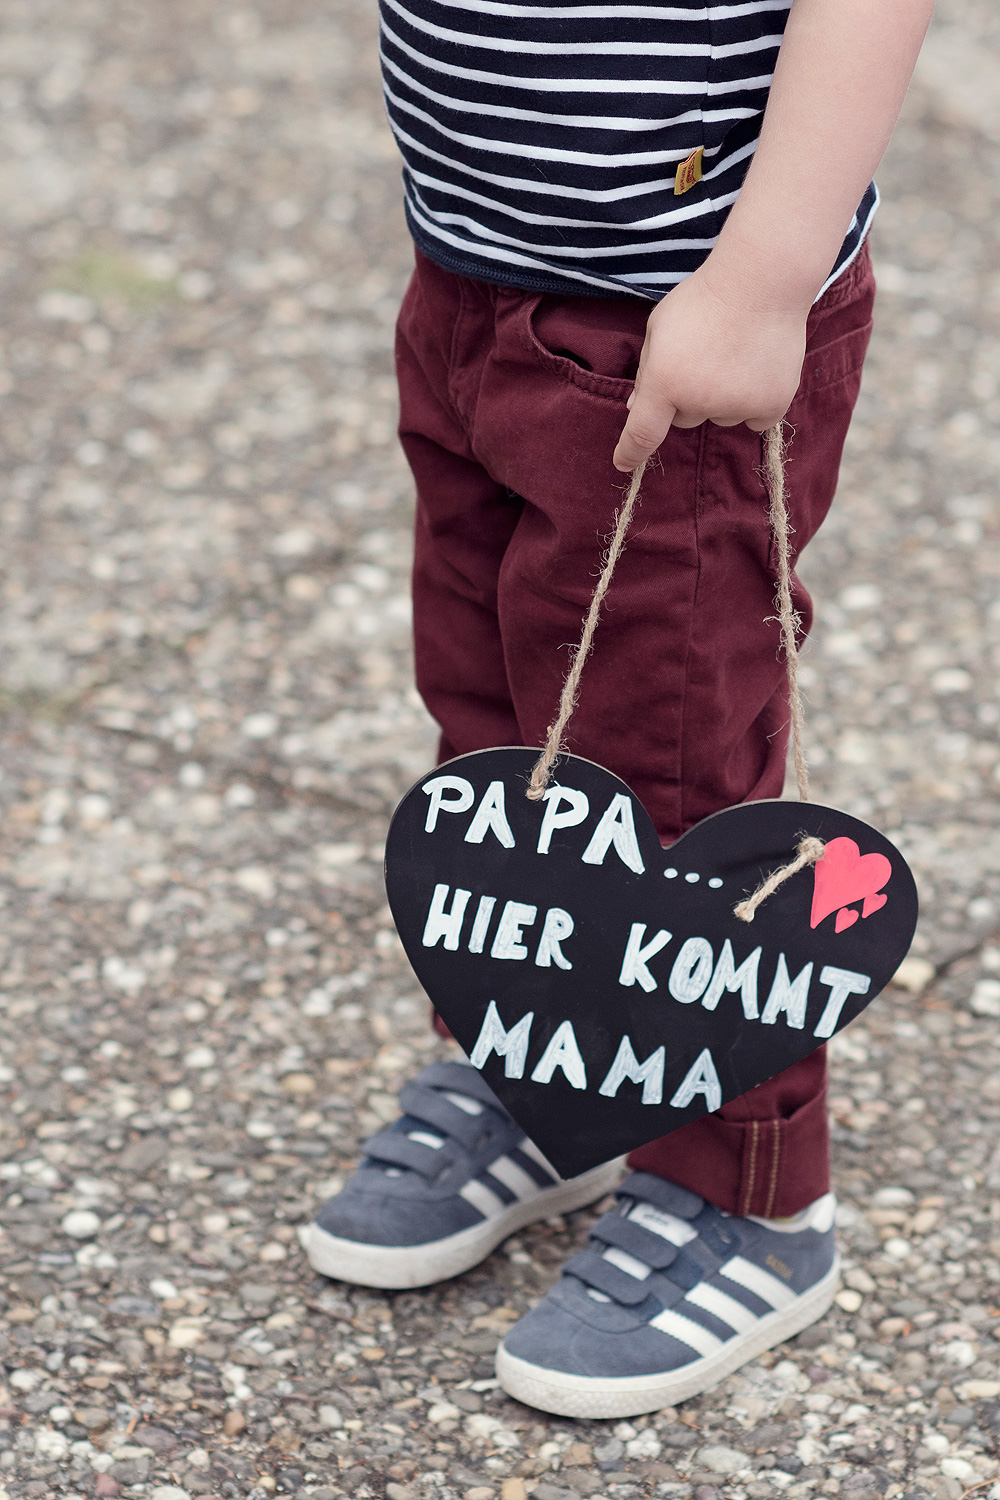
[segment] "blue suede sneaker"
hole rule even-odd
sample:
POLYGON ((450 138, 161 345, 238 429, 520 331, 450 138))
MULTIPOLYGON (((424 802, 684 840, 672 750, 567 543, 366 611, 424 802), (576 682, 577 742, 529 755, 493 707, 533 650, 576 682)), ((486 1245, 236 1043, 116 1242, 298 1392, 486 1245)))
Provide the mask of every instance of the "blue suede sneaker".
POLYGON ((526 1404, 558 1415, 593 1418, 630 1416, 671 1406, 709 1387, 767 1349, 802 1331, 826 1312, 839 1285, 839 1266, 835 1243, 833 1194, 826 1194, 793 1219, 777 1221, 727 1216, 692 1193, 652 1174, 640 1172, 628 1176, 619 1188, 619 1205, 595 1224, 590 1246, 568 1261, 561 1279, 536 1306, 509 1331, 497 1353, 496 1373, 505 1392, 526 1404))
POLYGON ((356 1284, 387 1289, 415 1288, 458 1275, 479 1263, 506 1237, 533 1221, 583 1207, 612 1191, 622 1176, 620 1157, 569 1180, 562 1179, 496 1099, 478 1071, 466 1062, 448 1061, 428 1065, 400 1093, 401 1118, 366 1142, 364 1160, 340 1193, 325 1204, 303 1238, 311 1264, 323 1274, 356 1284))

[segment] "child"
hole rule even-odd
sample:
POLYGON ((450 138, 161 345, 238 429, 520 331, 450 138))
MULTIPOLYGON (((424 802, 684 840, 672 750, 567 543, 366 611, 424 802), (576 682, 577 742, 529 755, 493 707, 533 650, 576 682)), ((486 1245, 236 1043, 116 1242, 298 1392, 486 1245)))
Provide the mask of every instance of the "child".
MULTIPOLYGON (((418 501, 414 588, 417 684, 442 730, 441 759, 493 745, 542 745, 558 699, 568 642, 577 640, 625 474, 656 452, 584 677, 567 747, 623 776, 646 805, 665 844, 708 814, 735 802, 781 795, 789 715, 772 611, 774 577, 758 434, 784 417, 791 435, 790 500, 796 547, 810 540, 830 505, 870 330, 873 287, 865 236, 878 198, 869 182, 892 129, 932 7, 925 0, 741 0, 665 5, 646 0, 382 0, 383 69, 388 110, 404 159, 407 210, 418 258, 397 333, 402 441, 416 478, 418 501)), ((821 1316, 837 1286, 822 1051, 739 1099, 631 1155, 618 1200, 552 1291, 508 1333, 498 1354, 498 1377, 509 1394, 550 1412, 623 1417, 690 1397, 821 1316)), ((408 1288, 460 1273, 524 1223, 595 1200, 616 1180, 616 1164, 561 1182, 467 1063, 433 1063, 402 1091, 403 1118, 367 1144, 364 1164, 311 1228, 311 1260, 322 1272, 367 1285, 408 1288)), ((809 626, 809 597, 797 586, 796 604, 809 626)))

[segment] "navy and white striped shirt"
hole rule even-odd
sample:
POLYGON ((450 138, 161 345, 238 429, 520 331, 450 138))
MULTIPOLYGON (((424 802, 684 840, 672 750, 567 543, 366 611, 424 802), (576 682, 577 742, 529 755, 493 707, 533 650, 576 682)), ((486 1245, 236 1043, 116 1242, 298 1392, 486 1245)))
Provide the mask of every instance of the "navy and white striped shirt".
MULTIPOLYGON (((383 79, 389 119, 403 156, 407 217, 420 250, 447 269, 481 279, 538 291, 658 298, 705 260, 738 193, 753 154, 790 0, 745 0, 665 5, 643 0, 580 4, 564 0, 380 0, 383 79), (681 195, 675 194, 676 169, 700 147, 704 150, 702 179, 681 195)), ((862 245, 878 200, 872 184, 850 228, 830 280, 844 269, 862 245)))

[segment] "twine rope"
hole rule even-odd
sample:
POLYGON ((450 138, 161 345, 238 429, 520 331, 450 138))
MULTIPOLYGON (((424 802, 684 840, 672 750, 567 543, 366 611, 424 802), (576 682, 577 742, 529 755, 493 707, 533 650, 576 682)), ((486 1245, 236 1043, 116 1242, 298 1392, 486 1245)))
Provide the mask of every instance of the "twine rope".
MULTIPOLYGON (((777 552, 778 574, 775 604, 785 659, 789 702, 792 757, 799 799, 809 801, 809 773, 803 745, 804 715, 798 676, 798 652, 797 637, 801 621, 793 603, 791 587, 791 527, 788 513, 785 470, 785 443, 783 422, 779 421, 764 433, 764 476, 769 498, 769 520, 777 552)), ((601 609, 622 551, 639 495, 648 460, 632 471, 624 502, 617 515, 614 531, 587 613, 579 642, 573 649, 560 696, 557 714, 547 732, 545 745, 534 766, 526 794, 530 800, 540 801, 548 787, 554 765, 563 748, 563 736, 577 703, 583 667, 591 651, 601 609)), ((792 875, 823 857, 824 841, 804 834, 797 843, 795 859, 768 875, 749 896, 734 908, 735 916, 750 923, 760 905, 792 875)))
POLYGON ((563 735, 576 706, 583 667, 592 647, 602 605, 624 546, 628 530, 638 499, 647 459, 632 472, 624 503, 617 515, 613 536, 604 560, 602 571, 592 597, 579 642, 572 650, 569 668, 561 691, 557 715, 548 729, 544 748, 534 766, 526 795, 535 802, 542 798, 549 783, 553 766, 563 747, 563 735))

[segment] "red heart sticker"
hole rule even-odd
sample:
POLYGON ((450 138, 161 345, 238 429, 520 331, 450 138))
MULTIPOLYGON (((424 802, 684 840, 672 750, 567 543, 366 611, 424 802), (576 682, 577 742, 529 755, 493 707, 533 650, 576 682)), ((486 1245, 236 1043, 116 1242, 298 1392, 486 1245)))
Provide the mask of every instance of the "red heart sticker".
POLYGON ((852 902, 864 900, 862 916, 868 916, 885 904, 888 896, 877 894, 890 878, 892 871, 890 860, 881 853, 861 854, 857 843, 849 837, 841 836, 827 842, 823 856, 814 866, 814 888, 809 927, 815 928, 834 911, 838 912, 835 931, 843 931, 857 919, 856 913, 850 916, 842 910, 852 902))

